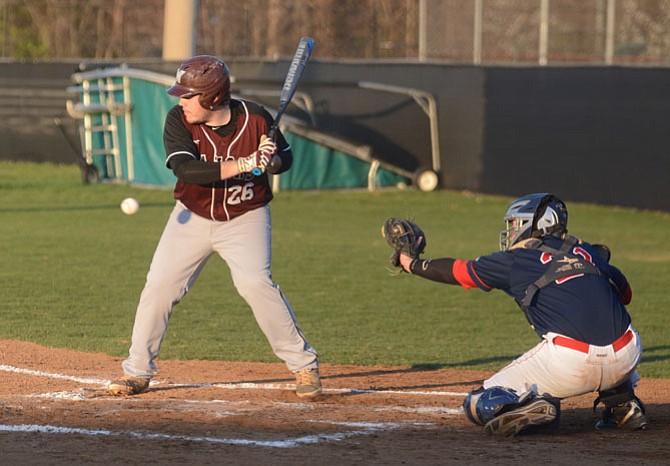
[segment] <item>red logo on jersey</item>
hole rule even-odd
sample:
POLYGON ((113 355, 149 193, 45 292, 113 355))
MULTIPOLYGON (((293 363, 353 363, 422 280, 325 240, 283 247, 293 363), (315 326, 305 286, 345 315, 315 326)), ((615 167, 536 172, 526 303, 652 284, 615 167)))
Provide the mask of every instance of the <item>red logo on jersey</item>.
POLYGON ((544 252, 543 251, 540 257, 540 260, 542 264, 546 264, 550 262, 553 258, 553 257, 550 253, 544 252))
POLYGON ((578 247, 573 248, 573 254, 578 255, 582 257, 588 262, 592 264, 593 264, 592 256, 584 249, 583 248, 578 246, 578 247))

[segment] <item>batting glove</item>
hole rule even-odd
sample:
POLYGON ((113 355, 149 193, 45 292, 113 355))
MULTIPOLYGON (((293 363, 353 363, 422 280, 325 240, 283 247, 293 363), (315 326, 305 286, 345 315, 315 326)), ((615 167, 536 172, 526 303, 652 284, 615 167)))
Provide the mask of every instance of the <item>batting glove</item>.
POLYGON ((277 150, 276 144, 273 139, 268 138, 266 135, 262 135, 260 141, 258 148, 259 151, 266 152, 270 156, 274 155, 277 150))
POLYGON ((248 156, 237 159, 237 163, 238 169, 240 173, 246 173, 250 172, 255 168, 257 168, 264 172, 270 160, 271 155, 262 151, 258 150, 248 156))

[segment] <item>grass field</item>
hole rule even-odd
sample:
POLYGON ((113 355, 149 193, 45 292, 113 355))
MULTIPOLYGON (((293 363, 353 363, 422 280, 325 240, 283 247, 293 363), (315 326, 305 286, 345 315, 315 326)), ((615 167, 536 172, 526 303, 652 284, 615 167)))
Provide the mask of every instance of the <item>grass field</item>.
MULTIPOLYGON (((501 292, 485 293, 430 282, 406 275, 391 276, 386 269, 389 250, 380 234, 380 225, 390 215, 413 216, 428 236, 427 257, 449 256, 467 259, 496 250, 502 215, 510 198, 443 191, 432 192, 386 190, 374 193, 359 191, 280 192, 272 203, 273 227, 273 275, 291 301, 307 337, 319 351, 323 363, 430 365, 495 370, 537 343, 537 338, 512 300, 501 292)), ((44 345, 123 356, 127 353, 135 308, 154 249, 173 204, 172 191, 135 188, 124 184, 83 185, 77 166, 0 162, 0 211, 2 299, 0 303, 0 338, 36 342, 44 345), (143 205, 137 216, 125 216, 118 207, 121 200, 131 195, 143 205)), ((670 378, 670 296, 667 291, 670 279, 670 214, 568 202, 571 232, 589 241, 608 244, 613 252, 612 261, 627 274, 635 295, 629 308, 646 348, 639 372, 646 377, 670 378)), ((190 294, 175 308, 161 358, 276 361, 245 303, 235 294, 225 263, 213 257, 190 294)))

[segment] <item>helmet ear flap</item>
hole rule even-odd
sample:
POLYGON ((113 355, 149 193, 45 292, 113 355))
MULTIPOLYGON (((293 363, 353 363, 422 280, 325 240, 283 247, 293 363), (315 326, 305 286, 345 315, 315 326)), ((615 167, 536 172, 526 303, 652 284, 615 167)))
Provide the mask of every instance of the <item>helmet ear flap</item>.
POLYGON ((200 106, 204 108, 209 110, 213 110, 215 107, 214 103, 214 99, 212 99, 210 95, 200 94, 199 97, 199 102, 200 106))
POLYGON ((550 194, 543 199, 538 207, 533 219, 531 237, 539 237, 552 234, 557 235, 567 233, 567 222, 568 218, 567 209, 564 203, 560 199, 555 196, 550 194))
POLYGON ((538 233, 540 235, 548 234, 555 227, 559 224, 557 214, 550 206, 546 206, 542 214, 536 221, 534 227, 534 233, 538 233))
POLYGON ((209 99, 209 104, 208 108, 213 111, 219 104, 222 99, 222 97, 219 93, 215 95, 209 99))

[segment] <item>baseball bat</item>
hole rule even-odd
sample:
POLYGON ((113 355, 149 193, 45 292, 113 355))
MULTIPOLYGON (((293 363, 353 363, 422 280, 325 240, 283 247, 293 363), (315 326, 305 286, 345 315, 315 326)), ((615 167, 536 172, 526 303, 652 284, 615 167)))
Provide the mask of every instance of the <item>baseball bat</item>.
MULTIPOLYGON (((310 37, 304 36, 300 40, 288 70, 280 95, 278 110, 270 129, 268 133, 269 138, 274 139, 277 131, 280 120, 292 99, 297 89, 298 83, 301 77, 312 52, 314 41, 310 37)), ((268 172, 275 173, 281 168, 281 159, 273 156, 267 168, 268 172)), ((255 168, 251 172, 258 177, 262 172, 259 168, 255 168)))

